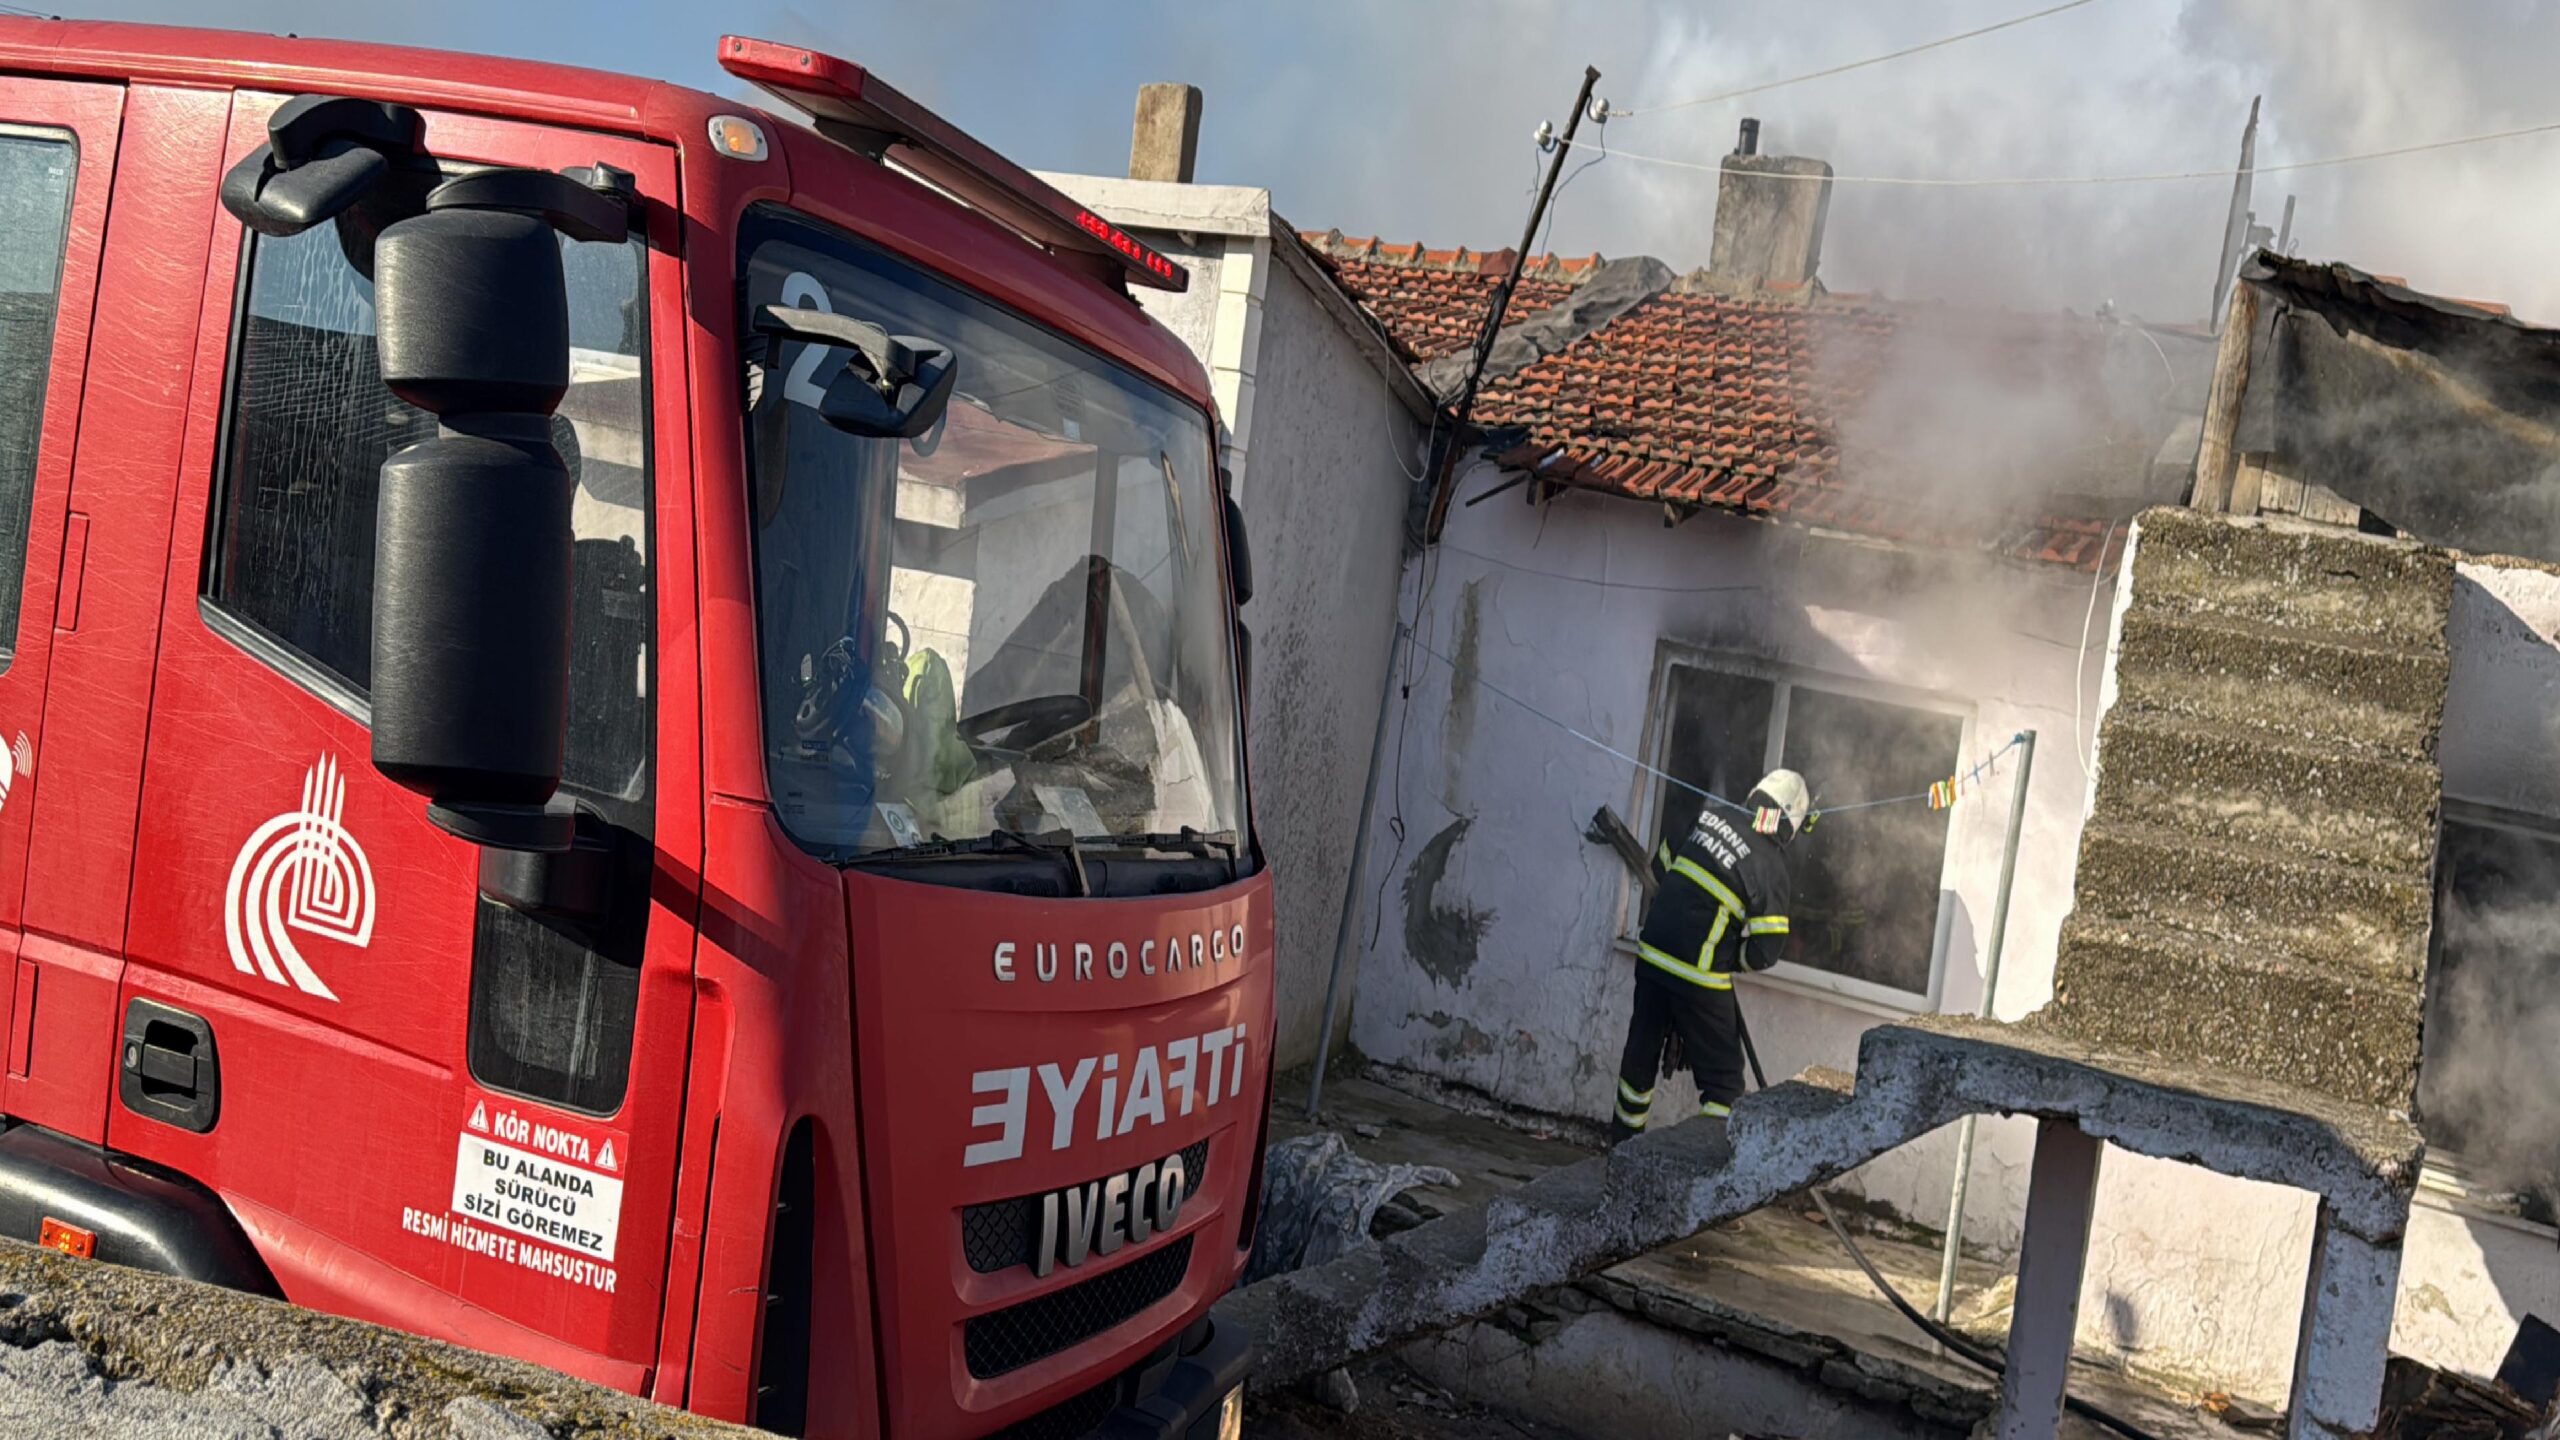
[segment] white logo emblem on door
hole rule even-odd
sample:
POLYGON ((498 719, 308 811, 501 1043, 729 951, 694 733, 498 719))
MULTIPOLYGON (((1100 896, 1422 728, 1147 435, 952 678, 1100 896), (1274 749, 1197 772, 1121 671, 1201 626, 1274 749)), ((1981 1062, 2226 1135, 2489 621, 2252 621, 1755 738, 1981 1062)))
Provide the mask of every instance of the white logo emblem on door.
POLYGON ((237 969, 327 1000, 338 999, 304 959, 291 932, 297 931, 358 948, 369 945, 377 900, 366 853, 342 823, 346 784, 334 760, 325 755, 305 774, 301 807, 272 818, 257 828, 239 850, 226 887, 224 920, 229 952, 237 969))
POLYGON ((4 804, 17 781, 31 775, 34 767, 32 748, 27 736, 23 731, 17 733, 13 745, 0 745, 0 804, 4 804))

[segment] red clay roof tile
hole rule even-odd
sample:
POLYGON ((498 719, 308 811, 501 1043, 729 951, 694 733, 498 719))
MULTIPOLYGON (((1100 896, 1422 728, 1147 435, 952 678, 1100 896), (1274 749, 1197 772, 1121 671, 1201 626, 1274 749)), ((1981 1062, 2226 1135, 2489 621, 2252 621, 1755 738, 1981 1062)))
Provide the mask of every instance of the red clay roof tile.
MULTIPOLYGON (((2020 364, 2039 369, 2084 354, 2090 339, 2043 317, 1927 311, 1862 297, 1742 299, 1684 287, 1653 297, 1557 353, 1482 388, 1474 418, 1487 431, 1522 431, 1527 439, 1494 458, 1547 480, 1636 498, 1713 505, 1885 538, 1997 551, 2013 557, 2092 569, 2107 519, 2058 514, 1990 515, 1904 492, 1884 478, 1839 475, 1841 425, 1878 380, 1894 337, 1918 312, 2020 352, 2020 364)), ((1417 363, 1461 350, 1473 341, 1497 284, 1518 259, 1512 252, 1435 251, 1322 232, 1301 235, 1347 291, 1375 316, 1406 360, 1417 363)), ((1594 257, 1530 256, 1509 308, 1515 322, 1557 304, 1602 263, 1594 257)))

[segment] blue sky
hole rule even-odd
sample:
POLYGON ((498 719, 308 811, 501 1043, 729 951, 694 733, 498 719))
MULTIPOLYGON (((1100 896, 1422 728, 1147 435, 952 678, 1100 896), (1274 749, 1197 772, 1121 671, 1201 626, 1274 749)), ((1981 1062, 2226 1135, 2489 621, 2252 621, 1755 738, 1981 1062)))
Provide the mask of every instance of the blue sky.
MULTIPOLYGON (((439 0, 351 6, 343 0, 51 0, 69 13, 345 36, 558 60, 728 89, 711 56, 722 29, 811 44, 861 61, 1029 166, 1117 173, 1124 165, 1134 89, 1147 80, 1188 80, 1207 91, 1199 179, 1266 186, 1294 223, 1486 249, 1514 243, 1526 211, 1538 121, 1561 120, 1584 62, 1603 69, 1600 91, 1621 106, 1651 105, 1856 59, 2039 8, 2035 0, 1844 0, 1788 5, 1720 0, 1296 0, 1287 4, 914 0, 902 5, 741 0, 720 7, 663 0, 439 0)), ((2297 160, 2560 119, 2544 59, 2560 50, 2560 7, 2528 1, 2099 0, 2070 13, 1892 64, 1731 103, 1618 119, 1605 134, 1626 152, 1713 164, 1746 112, 1764 119, 1764 149, 1826 157, 1845 175, 2082 175, 2228 166, 2251 95, 2266 95, 2260 162, 2297 160)), ((2204 309, 2229 187, 2213 180, 2024 190, 1917 190, 1843 184, 1834 195, 1822 275, 1835 288, 2084 311, 2105 300, 2154 319, 2191 319, 2204 309)), ((2267 219, 2296 190, 2303 250, 2560 322, 2560 274, 2546 259, 2559 208, 2560 134, 2259 181, 2267 219)), ((1705 262, 1713 176, 1615 157, 1574 178, 1560 195, 1550 245, 1567 253, 1653 253, 1684 269, 1705 262)))

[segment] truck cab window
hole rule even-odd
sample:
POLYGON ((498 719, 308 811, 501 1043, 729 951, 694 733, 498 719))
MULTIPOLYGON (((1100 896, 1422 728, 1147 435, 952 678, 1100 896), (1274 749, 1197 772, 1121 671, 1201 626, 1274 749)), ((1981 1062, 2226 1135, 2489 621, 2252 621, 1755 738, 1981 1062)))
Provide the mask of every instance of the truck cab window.
MULTIPOLYGON (((474 949, 470 1065, 481 1083, 579 1109, 606 1112, 619 1106, 627 1075, 646 897, 653 712, 644 246, 636 239, 615 245, 563 241, 571 310, 571 386, 554 419, 554 441, 574 478, 571 709, 563 788, 605 826, 639 842, 620 847, 642 868, 628 904, 594 933, 571 933, 482 900, 474 949)), ((210 624, 329 703, 362 719, 369 682, 375 521, 380 467, 393 452, 432 433, 433 418, 393 397, 379 379, 372 280, 359 263, 386 217, 362 206, 336 222, 288 238, 254 237, 245 260, 223 460, 211 513, 202 604, 210 624)))
POLYGON ((981 853, 1029 834, 1111 855, 1235 854, 1244 813, 1238 710, 1208 417, 1137 375, 904 262, 808 224, 765 211, 741 228, 748 315, 774 304, 827 310, 951 348, 960 367, 952 400, 936 428, 912 440, 863 439, 830 428, 816 407, 847 359, 819 345, 782 341, 753 361, 747 441, 752 474, 767 772, 782 825, 804 848, 840 864, 981 853))
POLYGON ((15 650, 36 470, 56 321, 56 303, 77 161, 74 143, 67 135, 0 129, 0 669, 5 667, 15 650))

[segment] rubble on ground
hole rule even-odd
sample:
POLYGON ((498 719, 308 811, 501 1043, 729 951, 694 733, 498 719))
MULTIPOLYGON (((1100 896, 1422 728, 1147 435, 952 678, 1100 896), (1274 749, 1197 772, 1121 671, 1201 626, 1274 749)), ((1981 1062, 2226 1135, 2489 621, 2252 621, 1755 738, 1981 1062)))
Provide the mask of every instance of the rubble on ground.
POLYGON ((711 1440, 764 1433, 677 1411, 545 1369, 274 1301, 6 1241, 0 1243, 0 1433, 156 1437, 398 1437, 403 1440, 634 1440, 640 1437, 711 1440))

